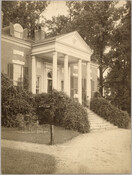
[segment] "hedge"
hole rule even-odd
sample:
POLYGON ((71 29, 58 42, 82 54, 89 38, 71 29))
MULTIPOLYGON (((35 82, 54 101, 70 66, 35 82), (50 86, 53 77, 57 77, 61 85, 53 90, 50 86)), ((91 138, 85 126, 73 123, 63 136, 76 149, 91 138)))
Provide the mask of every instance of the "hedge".
POLYGON ((24 115, 25 120, 31 120, 35 114, 34 106, 35 104, 34 96, 29 92, 21 87, 15 87, 7 76, 8 75, 6 75, 2 73, 1 76, 1 84, 2 86, 1 90, 2 96, 2 126, 11 127, 17 127, 18 125, 18 116, 24 115))
POLYGON ((70 98, 64 93, 63 92, 59 92, 55 90, 54 89, 51 93, 47 94, 44 93, 36 95, 35 99, 36 103, 37 115, 38 113, 40 124, 44 123, 48 123, 53 124, 57 126, 61 126, 67 129, 76 130, 80 132, 85 133, 89 132, 90 127, 89 125, 87 113, 85 109, 84 109, 82 105, 70 98))
POLYGON ((119 127, 120 128, 130 128, 130 124, 131 120, 127 112, 121 110, 115 107, 109 103, 106 99, 98 97, 94 98, 91 101, 90 107, 92 111, 93 111, 111 123, 119 127))

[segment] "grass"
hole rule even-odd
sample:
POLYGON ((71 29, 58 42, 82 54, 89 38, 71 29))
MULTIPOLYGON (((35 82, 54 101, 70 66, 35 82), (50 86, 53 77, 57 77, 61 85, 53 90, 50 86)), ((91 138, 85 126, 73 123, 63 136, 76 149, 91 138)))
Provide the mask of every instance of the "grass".
MULTIPOLYGON (((44 125, 43 128, 43 132, 37 132, 39 133, 33 132, 23 132, 17 129, 11 128, 6 128, 2 127, 2 129, 1 138, 4 139, 18 141, 22 141, 35 143, 42 144, 49 144, 50 140, 50 130, 49 125, 44 125)), ((63 128, 59 127, 55 127, 54 136, 54 140, 55 144, 59 144, 64 143, 79 135, 79 132, 70 130, 67 130, 63 128)))
POLYGON ((13 149, 6 148, 2 148, 1 153, 1 166, 2 174, 48 174, 55 173, 55 161, 54 157, 51 156, 46 154, 35 153, 29 152, 13 149))

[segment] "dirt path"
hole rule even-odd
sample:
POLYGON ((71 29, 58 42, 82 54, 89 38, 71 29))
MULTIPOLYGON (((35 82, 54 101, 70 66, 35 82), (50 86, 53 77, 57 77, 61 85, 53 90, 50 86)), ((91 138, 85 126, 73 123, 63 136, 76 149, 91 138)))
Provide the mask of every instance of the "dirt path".
POLYGON ((16 149, 20 149, 33 152, 44 153, 49 154, 55 156, 57 162, 56 173, 130 173, 131 165, 131 150, 130 146, 131 132, 130 130, 119 129, 115 129, 113 130, 103 130, 98 132, 94 132, 87 134, 83 134, 64 144, 51 146, 35 144, 31 143, 21 142, 10 141, 6 140, 2 140, 1 145, 1 146, 16 149))

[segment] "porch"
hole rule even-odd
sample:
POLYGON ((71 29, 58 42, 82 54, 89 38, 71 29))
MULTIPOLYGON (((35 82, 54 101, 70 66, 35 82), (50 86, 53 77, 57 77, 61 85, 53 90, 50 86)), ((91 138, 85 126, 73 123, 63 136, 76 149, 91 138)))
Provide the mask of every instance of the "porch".
POLYGON ((90 67, 90 57, 92 53, 90 49, 85 42, 77 32, 71 32, 71 33, 51 38, 47 39, 46 39, 42 42, 38 42, 34 44, 33 45, 32 50, 31 79, 31 89, 32 93, 36 93, 49 92, 52 88, 57 90, 59 91, 63 91, 69 96, 73 98, 78 98, 78 100, 82 105, 82 99, 84 95, 83 91, 85 91, 85 96, 88 96, 90 101, 91 95, 91 90, 90 67), (86 70, 83 74, 83 69, 84 65, 86 68, 86 70), (83 80, 83 79, 85 79, 85 84, 83 80))

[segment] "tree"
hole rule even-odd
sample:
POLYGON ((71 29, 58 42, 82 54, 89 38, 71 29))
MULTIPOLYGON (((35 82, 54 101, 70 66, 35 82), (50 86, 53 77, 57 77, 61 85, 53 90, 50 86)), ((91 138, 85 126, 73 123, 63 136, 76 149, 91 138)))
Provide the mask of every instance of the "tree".
POLYGON ((111 43, 112 47, 110 52, 109 55, 111 55, 112 61, 111 60, 110 70, 106 79, 105 84, 105 88, 107 92, 106 95, 107 99, 108 99, 116 106, 123 110, 127 110, 130 114, 131 102, 131 2, 127 1, 126 5, 123 7, 119 9, 120 19, 121 19, 118 25, 114 28, 113 33, 113 37, 111 41, 111 43))
POLYGON ((48 20, 46 21, 46 25, 49 31, 49 35, 50 37, 65 33, 67 32, 64 32, 64 27, 68 22, 68 18, 66 16, 62 15, 61 15, 57 17, 52 17, 52 20, 48 20))
MULTIPOLYGON (((92 60, 99 64, 100 77, 99 80, 99 90, 102 96, 103 94, 103 74, 107 67, 108 67, 108 63, 109 61, 106 57, 105 50, 108 45, 109 47, 109 42, 114 25, 113 21, 115 17, 114 15, 115 11, 115 6, 116 2, 110 1, 95 1, 97 2, 89 1, 84 1, 80 2, 74 1, 69 1, 68 0, 67 5, 69 9, 69 16, 64 21, 64 17, 62 18, 57 19, 57 22, 59 21, 59 23, 54 24, 56 25, 56 29, 55 31, 59 31, 61 34, 64 33, 70 32, 75 30, 79 32, 79 33, 86 42, 93 50, 92 60), (62 30, 62 25, 59 24, 63 24, 63 28, 62 30)), ((52 19, 52 24, 56 23, 53 20, 52 19)), ((54 32, 54 30, 54 28, 52 31, 52 36, 54 32)))
POLYGON ((29 36, 33 37, 34 36, 34 32, 36 24, 38 21, 41 13, 44 11, 48 4, 47 1, 2 1, 2 10, 4 14, 4 17, 3 26, 8 26, 10 22, 15 23, 20 23, 23 27, 24 28, 28 28, 29 30, 29 36))

